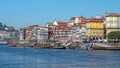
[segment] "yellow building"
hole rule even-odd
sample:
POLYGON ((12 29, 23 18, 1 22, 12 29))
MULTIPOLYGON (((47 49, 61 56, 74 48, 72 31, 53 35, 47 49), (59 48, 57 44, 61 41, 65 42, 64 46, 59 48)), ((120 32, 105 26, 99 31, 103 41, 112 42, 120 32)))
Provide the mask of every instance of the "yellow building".
POLYGON ((91 38, 95 41, 104 39, 103 38, 104 34, 104 23, 103 19, 99 18, 90 18, 88 19, 87 20, 86 26, 87 28, 87 36, 89 37, 93 37, 91 38))

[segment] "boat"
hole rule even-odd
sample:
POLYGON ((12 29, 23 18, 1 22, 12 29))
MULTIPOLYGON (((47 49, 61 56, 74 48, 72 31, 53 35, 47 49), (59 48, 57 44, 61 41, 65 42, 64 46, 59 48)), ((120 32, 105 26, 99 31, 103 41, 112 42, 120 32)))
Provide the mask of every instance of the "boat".
POLYGON ((66 47, 55 47, 52 49, 66 49, 66 47))
POLYGON ((54 47, 52 48, 57 49, 66 49, 65 45, 64 45, 60 42, 55 42, 54 45, 54 47))
POLYGON ((8 46, 12 47, 16 47, 17 45, 17 43, 14 43, 10 42, 9 41, 8 46))
POLYGON ((81 47, 82 50, 93 50, 93 45, 95 44, 91 43, 87 43, 89 44, 86 44, 82 46, 81 47))

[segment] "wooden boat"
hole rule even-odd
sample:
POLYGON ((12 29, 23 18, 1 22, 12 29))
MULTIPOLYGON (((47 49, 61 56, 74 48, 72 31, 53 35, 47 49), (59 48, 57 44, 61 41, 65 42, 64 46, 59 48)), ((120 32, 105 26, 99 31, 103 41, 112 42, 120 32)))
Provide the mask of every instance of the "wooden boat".
POLYGON ((66 49, 66 47, 53 47, 53 49, 66 49))

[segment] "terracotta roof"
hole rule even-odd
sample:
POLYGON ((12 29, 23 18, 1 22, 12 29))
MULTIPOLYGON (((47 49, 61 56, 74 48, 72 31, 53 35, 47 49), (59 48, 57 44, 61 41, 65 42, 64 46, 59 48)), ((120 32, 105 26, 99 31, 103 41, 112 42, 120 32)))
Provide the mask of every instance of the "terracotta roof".
POLYGON ((81 16, 79 18, 78 16, 79 22, 77 23, 84 23, 84 25, 87 21, 85 17, 81 16))
POLYGON ((26 26, 28 27, 24 27, 23 29, 29 29, 31 27, 26 26))
POLYGON ((57 30, 67 30, 72 28, 72 26, 58 26, 57 30))
POLYGON ((48 26, 54 26, 54 24, 52 23, 47 23, 48 26))
POLYGON ((114 13, 110 13, 106 14, 106 18, 107 17, 111 16, 120 17, 120 14, 114 13))
POLYGON ((31 26, 27 26, 20 29, 30 30, 33 29, 37 29, 41 28, 41 26, 35 25, 31 26))
POLYGON ((67 26, 68 25, 67 22, 58 22, 58 26, 67 26))
POLYGON ((86 22, 104 22, 104 20, 100 18, 90 18, 86 20, 88 21, 86 22))

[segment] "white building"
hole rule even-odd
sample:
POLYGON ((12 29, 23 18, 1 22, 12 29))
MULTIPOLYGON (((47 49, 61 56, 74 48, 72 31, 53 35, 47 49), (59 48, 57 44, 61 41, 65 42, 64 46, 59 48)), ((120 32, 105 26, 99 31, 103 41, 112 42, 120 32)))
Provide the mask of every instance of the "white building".
POLYGON ((70 25, 72 23, 73 28, 72 31, 72 36, 74 37, 72 37, 75 42, 75 40, 79 41, 87 37, 86 32, 87 32, 86 25, 86 18, 82 16, 78 17, 72 17, 70 20, 70 25), (72 22, 71 23, 71 21, 72 21, 72 22))
POLYGON ((106 34, 108 34, 112 31, 120 31, 120 14, 114 13, 107 13, 105 17, 106 21, 105 19, 106 28, 107 32, 106 30, 106 34))
POLYGON ((48 28, 46 27, 42 27, 44 28, 39 28, 41 29, 37 30, 37 36, 38 42, 43 42, 48 40, 48 28))
POLYGON ((0 31, 0 40, 4 40, 6 38, 10 38, 11 37, 10 34, 11 36, 10 32, 2 31, 0 31))

